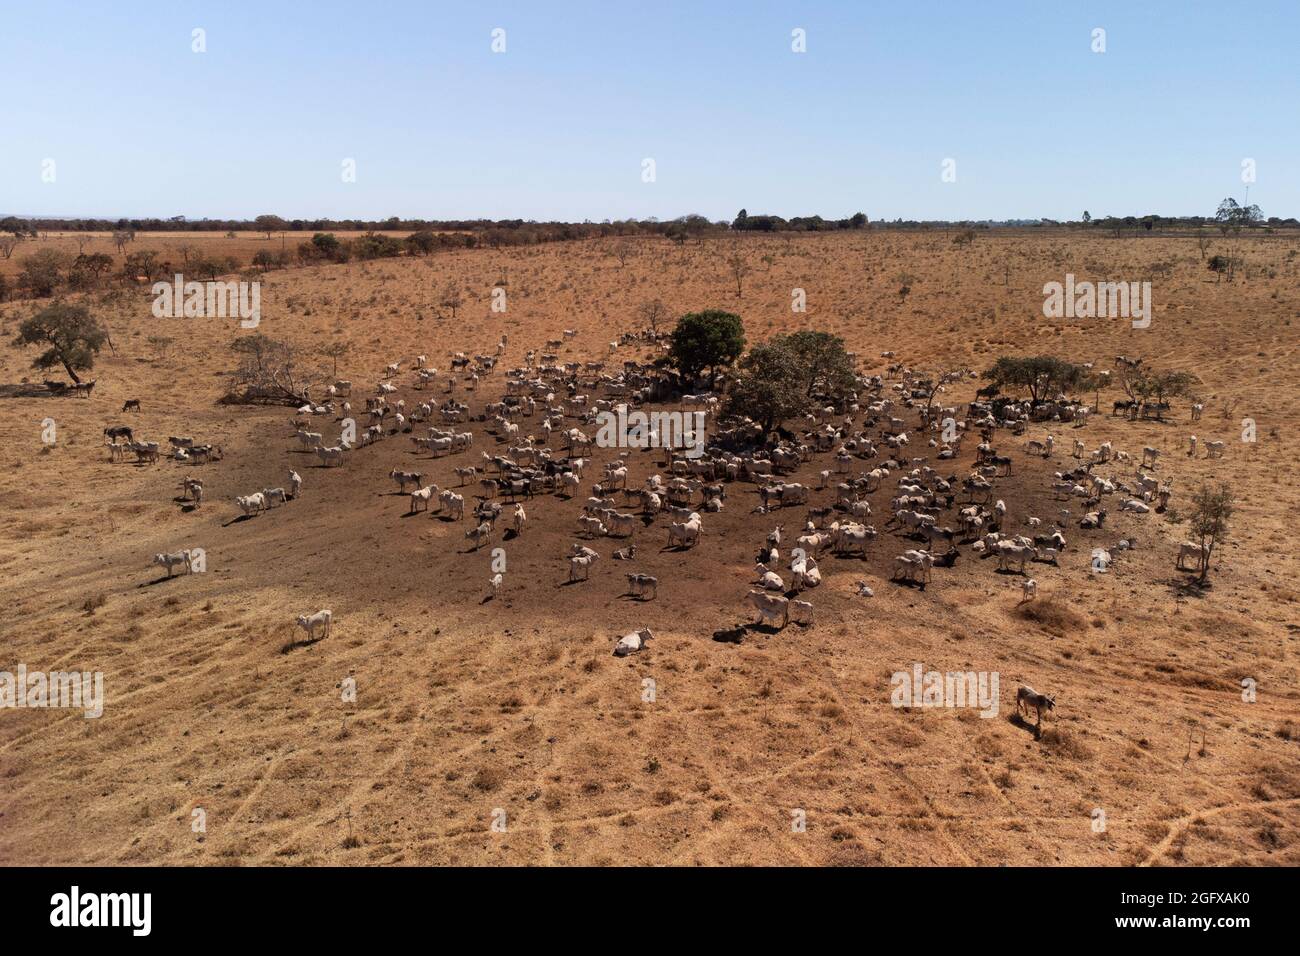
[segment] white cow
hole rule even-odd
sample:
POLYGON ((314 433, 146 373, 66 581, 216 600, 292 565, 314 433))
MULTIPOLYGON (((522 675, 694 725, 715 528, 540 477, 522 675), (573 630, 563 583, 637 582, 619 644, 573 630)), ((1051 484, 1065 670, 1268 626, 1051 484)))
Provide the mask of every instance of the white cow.
POLYGON ((442 507, 453 518, 457 520, 463 520, 464 516, 464 500, 463 496, 449 490, 445 490, 440 493, 439 500, 442 507))
POLYGON ((237 496, 235 500, 238 506, 245 516, 260 512, 266 509, 266 501, 264 495, 260 492, 247 496, 237 496))
POLYGON ((758 590, 751 590, 744 600, 746 604, 753 607, 758 613, 762 622, 775 624, 779 617, 781 626, 785 626, 789 620, 789 601, 785 597, 771 594, 758 590))
POLYGON ((668 547, 672 547, 676 543, 680 544, 685 547, 692 547, 697 543, 699 535, 702 529, 702 520, 698 513, 692 513, 686 522, 672 522, 669 527, 668 547))
POLYGON ((317 447, 315 451, 318 457, 326 467, 334 465, 342 466, 344 459, 344 449, 339 446, 334 446, 330 447, 317 447))
POLYGON ((779 592, 785 590, 784 582, 780 576, 769 569, 763 563, 758 563, 755 568, 755 572, 759 577, 758 583, 766 590, 779 592))
POLYGON ((184 567, 186 573, 194 573, 191 561, 191 553, 188 549, 176 552, 155 554, 152 564, 161 566, 166 569, 168 578, 173 576, 175 567, 184 567))
POLYGON ((790 610, 795 623, 811 627, 814 623, 814 615, 813 606, 810 602, 799 600, 794 600, 790 602, 790 610))
POLYGON ((569 581, 588 580, 590 567, 599 559, 599 555, 587 548, 585 553, 569 557, 570 566, 569 581))
POLYGON ((1185 560, 1191 557, 1195 562, 1194 570, 1200 571, 1208 557, 1208 550, 1197 543, 1188 541, 1180 542, 1176 567, 1180 570, 1185 570, 1185 560))
POLYGON ((648 629, 643 629, 624 635, 618 639, 613 652, 615 656, 624 656, 641 651, 646 648, 647 642, 653 638, 652 632, 648 629))
POLYGON ((492 526, 485 522, 465 532, 465 537, 474 541, 474 550, 477 551, 484 541, 490 541, 492 533, 492 526))
POLYGON ((296 619, 296 625, 307 632, 308 640, 317 641, 316 632, 319 628, 322 632, 321 638, 328 638, 332 625, 332 610, 325 609, 310 615, 299 615, 296 619))

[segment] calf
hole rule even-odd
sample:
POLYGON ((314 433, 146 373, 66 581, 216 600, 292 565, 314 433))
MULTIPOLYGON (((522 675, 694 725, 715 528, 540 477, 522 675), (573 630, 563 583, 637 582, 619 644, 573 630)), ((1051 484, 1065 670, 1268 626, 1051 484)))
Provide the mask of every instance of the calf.
POLYGON ((1017 690, 1017 716, 1023 711, 1026 715, 1031 707, 1036 712, 1037 722, 1036 727, 1041 729, 1041 719, 1044 711, 1053 711, 1055 702, 1054 696, 1049 696, 1037 693, 1031 687, 1022 685, 1017 690))

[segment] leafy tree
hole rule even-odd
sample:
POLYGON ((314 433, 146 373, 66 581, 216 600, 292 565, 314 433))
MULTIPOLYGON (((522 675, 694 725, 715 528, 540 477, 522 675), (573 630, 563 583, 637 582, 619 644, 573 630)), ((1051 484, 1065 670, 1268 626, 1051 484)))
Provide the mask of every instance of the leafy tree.
POLYGON ((404 240, 409 252, 413 255, 430 255, 439 245, 439 239, 432 231, 422 230, 411 234, 404 240))
POLYGON ((1256 224, 1263 219, 1261 211, 1258 205, 1241 206, 1234 198, 1228 197, 1221 202, 1216 212, 1215 221, 1219 223, 1221 232, 1226 236, 1228 234, 1239 235, 1242 229, 1256 224))
POLYGON ((73 268, 83 270, 91 274, 97 280, 113 266, 113 260, 108 254, 102 253, 80 254, 73 263, 73 268))
POLYGON ((779 337, 776 341, 788 348, 792 355, 807 398, 819 397, 838 401, 854 390, 856 379, 852 360, 848 355, 841 338, 826 332, 803 330, 779 337))
POLYGON ((825 332, 806 330, 776 337, 751 349, 740 363, 738 380, 728 393, 729 409, 734 413, 748 416, 769 430, 784 420, 807 412, 815 403, 828 400, 838 402, 851 393, 856 383, 852 362, 840 338, 825 332))
POLYGON ((1120 379, 1121 386, 1131 400, 1154 404, 1157 419, 1162 421, 1164 406, 1170 399, 1187 395, 1201 382, 1194 374, 1183 371, 1163 371, 1150 367, 1125 370, 1120 379))
POLYGON ((268 239, 274 231, 284 230, 287 226, 286 221, 277 215, 269 214, 264 214, 256 217, 254 224, 258 230, 265 233, 268 239))
POLYGON ((59 303, 50 306, 22 322, 13 344, 18 347, 45 346, 45 350, 31 363, 34 369, 47 369, 61 364, 75 383, 81 383, 77 371, 91 371, 96 356, 107 340, 109 334, 91 315, 88 309, 82 306, 59 303))
POLYGON ((19 276, 19 284, 26 289, 33 298, 50 297, 64 281, 64 274, 73 261, 70 253, 46 247, 23 259, 19 276))
POLYGON ((754 346, 740 363, 740 374, 728 393, 728 409, 730 413, 749 417, 762 426, 765 432, 771 431, 779 422, 803 413, 810 406, 805 384, 800 375, 795 358, 787 343, 779 340, 754 346))
POLYGON ((449 280, 443 290, 439 304, 451 310, 452 318, 455 319, 457 310, 463 303, 463 295, 459 284, 453 280, 449 280))
POLYGON ((1203 556, 1198 583, 1203 584, 1207 579, 1212 555, 1216 545, 1226 540, 1229 520, 1234 511, 1234 500, 1228 484, 1220 484, 1216 490, 1204 484, 1193 496, 1189 517, 1191 530, 1201 547, 1203 556))
POLYGON ((160 275, 160 265, 157 251, 144 249, 125 256, 123 267, 123 277, 128 280, 134 280, 139 276, 143 276, 148 280, 152 280, 160 275))
POLYGON ((1004 390, 1009 386, 1029 390, 1031 401, 1036 403, 1046 398, 1084 385, 1088 377, 1083 367, 1051 356, 1019 357, 1003 356, 998 359, 993 366, 984 372, 982 377, 1004 390))
POLYGON ((686 314, 679 320, 674 330, 669 355, 671 361, 686 379, 695 380, 705 369, 709 370, 710 383, 719 370, 733 364, 743 351, 745 342, 742 319, 735 314, 715 309, 704 311, 686 314))

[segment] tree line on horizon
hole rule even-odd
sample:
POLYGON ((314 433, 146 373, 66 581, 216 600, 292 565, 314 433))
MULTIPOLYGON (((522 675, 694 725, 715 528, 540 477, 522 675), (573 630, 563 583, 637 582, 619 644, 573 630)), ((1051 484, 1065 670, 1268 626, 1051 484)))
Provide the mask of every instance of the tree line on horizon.
MULTIPOLYGON (((435 220, 392 217, 381 220, 347 219, 288 219, 269 213, 249 219, 115 218, 0 217, 0 236, 33 237, 44 231, 93 232, 262 232, 269 236, 286 233, 374 232, 459 233, 476 237, 472 245, 501 246, 619 236, 660 235, 680 241, 728 232, 820 232, 867 229, 973 229, 1059 227, 1106 231, 1117 234, 1200 228, 1220 224, 1222 214, 1164 216, 1156 214, 1093 217, 1086 209, 1077 220, 1035 219, 977 220, 925 220, 913 219, 871 220, 862 211, 844 219, 825 219, 820 215, 785 217, 769 214, 751 215, 743 208, 732 221, 713 221, 695 213, 664 221, 657 218, 573 222, 514 219, 493 220, 485 219, 435 220)), ((1253 213, 1245 224, 1251 227, 1300 228, 1297 217, 1263 217, 1256 206, 1239 205, 1235 209, 1253 213)))

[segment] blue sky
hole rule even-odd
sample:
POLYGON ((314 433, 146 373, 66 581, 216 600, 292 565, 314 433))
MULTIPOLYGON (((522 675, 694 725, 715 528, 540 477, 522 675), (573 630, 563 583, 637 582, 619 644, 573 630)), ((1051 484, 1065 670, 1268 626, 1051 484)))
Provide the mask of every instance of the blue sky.
POLYGON ((39 215, 241 217, 270 211, 287 217, 604 219, 697 213, 729 220, 742 206, 756 214, 968 219, 1210 213, 1225 195, 1242 198, 1241 160, 1255 159, 1257 178, 1248 195, 1267 215, 1300 216, 1300 2, 1274 2, 903 2, 555 2, 503 3, 137 0, 132 2, 2 2, 0 52, 8 80, 0 109, 0 212, 39 215), (790 51, 794 28, 806 30, 807 53, 790 51), (206 30, 206 53, 191 52, 193 29, 206 30), (506 52, 491 52, 492 29, 505 29, 506 52), (341 181, 343 159, 356 161, 356 182, 341 181), (1105 29, 1105 53, 1092 52, 1092 30, 1105 29), (956 161, 956 182, 940 180, 945 158, 956 161), (644 158, 655 160, 655 183, 641 181, 644 158), (46 159, 54 159, 55 182, 41 181, 46 159))

